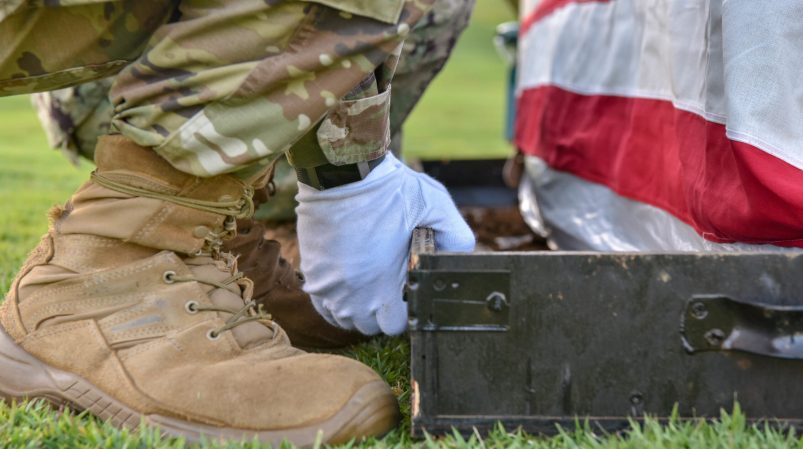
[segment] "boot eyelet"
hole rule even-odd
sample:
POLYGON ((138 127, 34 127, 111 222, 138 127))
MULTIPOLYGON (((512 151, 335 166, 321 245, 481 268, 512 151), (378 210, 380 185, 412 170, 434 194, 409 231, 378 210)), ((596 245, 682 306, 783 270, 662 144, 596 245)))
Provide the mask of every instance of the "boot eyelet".
POLYGON ((197 301, 191 300, 185 303, 185 310, 190 314, 196 314, 198 311, 197 307, 198 308, 199 304, 197 301))
POLYGON ((197 226, 193 231, 193 236, 197 238, 202 239, 208 236, 211 232, 211 231, 208 227, 201 225, 202 226, 197 226))
POLYGON ((220 334, 218 333, 213 329, 211 329, 206 335, 209 340, 211 341, 215 341, 219 339, 220 338, 220 334))
POLYGON ((163 281, 167 284, 171 284, 175 282, 175 276, 178 274, 174 271, 165 271, 163 274, 163 281))

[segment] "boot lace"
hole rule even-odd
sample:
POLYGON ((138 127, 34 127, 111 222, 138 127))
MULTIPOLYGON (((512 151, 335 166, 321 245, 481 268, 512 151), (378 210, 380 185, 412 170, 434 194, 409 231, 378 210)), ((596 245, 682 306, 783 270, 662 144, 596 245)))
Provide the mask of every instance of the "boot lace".
POLYGON ((223 201, 210 201, 184 197, 165 193, 157 192, 118 182, 95 171, 91 175, 91 179, 96 183, 106 188, 130 195, 155 199, 169 202, 186 207, 235 218, 246 218, 252 216, 254 212, 253 194, 254 190, 252 186, 243 185, 243 195, 238 199, 223 201))
MULTIPOLYGON (((172 271, 165 272, 164 279, 166 283, 183 282, 196 282, 219 288, 226 289, 233 284, 238 284, 244 304, 239 310, 212 306, 202 306, 196 302, 188 310, 193 313, 198 312, 214 312, 225 313, 230 315, 221 327, 212 330, 209 335, 213 339, 218 337, 221 333, 246 323, 258 321, 270 325, 272 317, 264 311, 261 304, 257 305, 252 298, 254 289, 253 282, 236 269, 236 258, 232 254, 221 251, 224 241, 236 236, 237 232, 236 220, 250 217, 255 213, 254 194, 254 187, 243 184, 243 194, 237 199, 218 201, 210 201, 184 197, 167 193, 157 192, 119 182, 95 171, 91 176, 92 180, 99 185, 118 192, 134 196, 150 198, 168 202, 182 206, 225 216, 222 229, 210 231, 204 238, 205 242, 203 246, 194 256, 199 257, 208 256, 215 260, 224 260, 233 274, 221 282, 189 275, 181 276, 172 271)), ((273 168, 265 179, 272 189, 273 168)), ((269 197, 274 192, 269 191, 269 197)))
POLYGON ((111 190, 134 196, 143 197, 169 202, 181 206, 225 216, 222 229, 218 231, 210 231, 204 238, 206 243, 195 256, 211 256, 216 259, 220 258, 223 241, 235 237, 237 232, 236 220, 251 217, 255 211, 255 205, 253 200, 254 188, 247 185, 243 185, 243 193, 240 198, 224 201, 210 201, 184 197, 150 190, 130 185, 116 181, 95 171, 91 175, 91 179, 96 183, 111 190))
POLYGON ((209 256, 217 260, 221 258, 223 253, 221 251, 224 241, 236 237, 237 231, 236 218, 233 216, 227 216, 224 221, 222 230, 218 232, 214 231, 210 231, 204 238, 204 245, 194 256, 209 256))
MULTIPOLYGON (((256 321, 271 325, 272 316, 264 311, 262 303, 258 305, 252 298, 253 294, 253 282, 241 272, 235 271, 233 275, 221 281, 201 278, 191 275, 179 275, 172 271, 164 272, 165 283, 196 282, 227 290, 230 285, 235 284, 240 287, 244 304, 239 310, 213 306, 203 306, 195 301, 190 301, 187 306, 187 310, 192 313, 201 312, 216 312, 225 313, 230 315, 223 325, 211 331, 208 336, 216 339, 221 333, 246 323, 256 321)), ((226 258, 235 259, 231 254, 223 253, 226 258)))

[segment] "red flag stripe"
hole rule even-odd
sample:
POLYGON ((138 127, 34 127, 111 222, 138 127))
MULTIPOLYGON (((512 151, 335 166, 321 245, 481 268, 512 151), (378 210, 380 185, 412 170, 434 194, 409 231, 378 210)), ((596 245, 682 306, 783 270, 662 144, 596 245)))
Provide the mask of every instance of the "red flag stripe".
POLYGON ((707 121, 700 115, 677 109, 669 101, 601 95, 582 95, 552 86, 524 90, 520 98, 515 142, 525 153, 543 158, 551 167, 606 186, 625 197, 650 204, 665 210, 691 226, 707 240, 722 243, 738 242, 803 247, 803 171, 751 145, 729 139, 724 125, 707 121))
POLYGON ((581 3, 589 3, 593 2, 598 3, 607 3, 613 0, 543 0, 533 11, 532 13, 522 19, 520 27, 520 34, 524 33, 534 24, 543 18, 549 15, 558 9, 570 4, 581 3))

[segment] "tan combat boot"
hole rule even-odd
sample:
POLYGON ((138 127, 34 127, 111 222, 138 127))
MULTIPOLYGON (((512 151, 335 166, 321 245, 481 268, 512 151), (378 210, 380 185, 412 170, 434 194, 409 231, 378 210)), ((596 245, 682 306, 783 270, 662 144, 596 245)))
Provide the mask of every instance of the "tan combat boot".
POLYGON ((397 403, 384 381, 371 369, 351 359, 329 355, 308 354, 291 347, 284 331, 254 306, 252 282, 238 271, 236 257, 220 252, 221 240, 235 231, 235 217, 248 215, 251 209, 251 186, 229 175, 203 179, 180 173, 152 152, 120 137, 105 137, 96 152, 97 172, 73 197, 65 209, 55 212, 51 229, 25 263, 12 286, 0 314, 0 396, 10 399, 40 398, 86 410, 119 426, 137 426, 141 421, 158 425, 168 435, 182 435, 193 441, 201 438, 254 439, 273 444, 285 439, 302 446, 312 445, 320 431, 326 444, 387 432, 398 420, 397 403))
POLYGON ((237 220, 238 226, 237 237, 225 243, 225 249, 238 256, 238 267, 255 282, 254 299, 286 332, 292 344, 297 347, 315 349, 334 349, 366 341, 370 338, 358 332, 346 330, 332 325, 325 320, 315 309, 308 294, 303 291, 303 278, 288 261, 281 256, 281 246, 279 242, 265 238, 265 226, 253 219, 237 220))

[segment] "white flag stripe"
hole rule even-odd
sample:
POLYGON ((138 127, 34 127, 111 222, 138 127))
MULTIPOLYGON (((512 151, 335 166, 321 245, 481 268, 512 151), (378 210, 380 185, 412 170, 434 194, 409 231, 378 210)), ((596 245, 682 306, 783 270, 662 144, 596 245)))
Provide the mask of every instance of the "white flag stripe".
POLYGON ((803 170, 803 80, 803 2, 799 0, 773 0, 769 2, 745 0, 615 0, 607 3, 576 3, 560 8, 535 24, 521 36, 519 91, 551 84, 584 95, 610 95, 671 101, 676 108, 695 113, 710 121, 726 124, 729 138, 750 144, 803 170))

